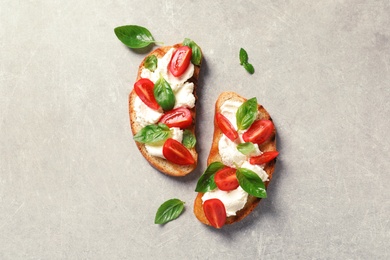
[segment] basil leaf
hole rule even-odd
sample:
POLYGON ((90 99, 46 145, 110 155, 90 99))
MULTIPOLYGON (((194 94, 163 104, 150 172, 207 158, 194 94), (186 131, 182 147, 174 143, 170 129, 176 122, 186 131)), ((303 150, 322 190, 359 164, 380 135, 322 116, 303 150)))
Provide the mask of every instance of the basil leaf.
POLYGON ((139 131, 133 138, 136 141, 142 143, 154 145, 157 145, 162 143, 172 135, 168 126, 164 124, 159 124, 157 125, 150 125, 146 126, 139 131))
POLYGON ((182 143, 185 147, 189 148, 193 148, 196 144, 196 138, 194 134, 191 131, 187 129, 185 129, 183 133, 183 138, 182 143))
POLYGON ((260 198, 266 198, 267 196, 266 190, 263 182, 259 176, 254 172, 248 169, 244 168, 241 168, 237 169, 236 174, 239 184, 244 191, 253 196, 260 198))
POLYGON ((156 70, 158 61, 156 56, 155 55, 151 55, 147 57, 144 63, 145 68, 153 72, 156 70))
POLYGON ((158 104, 162 107, 164 111, 167 111, 172 110, 175 104, 175 96, 170 85, 169 84, 161 75, 154 85, 154 96, 158 104))
POLYGON ((241 143, 237 145, 237 150, 241 152, 241 153, 245 155, 249 155, 251 153, 255 150, 255 147, 253 143, 251 142, 247 142, 245 143, 241 143))
POLYGON ((142 48, 147 46, 152 43, 156 42, 151 34, 149 30, 143 27, 135 25, 127 25, 123 26, 117 27, 113 30, 118 38, 122 43, 131 48, 142 48))
POLYGON ((154 222, 156 224, 164 224, 175 219, 179 217, 179 216, 182 212, 184 208, 184 202, 178 199, 170 199, 162 204, 157 210, 154 222))
POLYGON ((217 187, 215 182, 214 180, 214 176, 216 172, 225 167, 221 162, 214 162, 209 165, 205 171, 199 179, 195 190, 197 192, 205 192, 213 190, 217 187))
POLYGON ((248 55, 246 51, 242 48, 240 48, 239 54, 240 64, 242 65, 248 62, 248 55))
POLYGON ((236 113, 236 118, 238 130, 244 130, 250 127, 255 120, 257 115, 258 106, 257 105, 257 100, 255 97, 248 100, 241 105, 238 109, 236 113))
POLYGON ((192 55, 191 62, 195 65, 200 65, 202 57, 202 53, 200 47, 193 41, 191 39, 185 38, 184 42, 183 40, 183 45, 190 47, 192 50, 192 55))
POLYGON ((243 66, 246 70, 248 72, 251 74, 254 74, 254 68, 252 64, 248 63, 244 63, 243 66))

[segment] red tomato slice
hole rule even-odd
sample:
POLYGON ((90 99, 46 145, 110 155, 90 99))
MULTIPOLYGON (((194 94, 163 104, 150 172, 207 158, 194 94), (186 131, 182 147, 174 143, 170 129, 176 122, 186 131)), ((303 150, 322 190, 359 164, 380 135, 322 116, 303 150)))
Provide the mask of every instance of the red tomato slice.
POLYGON ((188 67, 190 63, 192 54, 192 50, 190 47, 186 46, 180 46, 174 53, 170 62, 169 66, 169 70, 175 77, 179 77, 180 76, 185 72, 188 67))
POLYGON ((224 204, 218 199, 209 199, 211 200, 206 200, 203 204, 203 209, 206 217, 212 226, 219 229, 220 228, 225 224, 226 220, 226 212, 224 204))
POLYGON ((259 120, 254 122, 246 132, 242 136, 244 141, 247 142, 257 143, 259 145, 263 143, 271 136, 274 131, 274 126, 272 121, 268 120, 259 120))
POLYGON ((146 78, 141 78, 141 79, 137 81, 134 85, 134 89, 139 98, 149 107, 157 111, 160 107, 155 98, 154 95, 153 88, 154 90, 154 83, 150 80, 146 78))
POLYGON ((171 138, 170 138, 168 139, 167 139, 163 146, 163 154, 165 158, 169 161, 179 165, 190 165, 195 163, 195 161, 192 156, 192 155, 186 147, 179 142, 171 138))
POLYGON ((190 110, 186 108, 182 107, 179 107, 168 112, 163 115, 159 122, 165 124, 169 127, 178 127, 182 129, 184 129, 190 126, 193 122, 190 110))
POLYGON ((214 179, 215 182, 217 186, 220 190, 226 191, 230 191, 236 189, 239 185, 239 183, 236 176, 236 169, 228 167, 226 167, 216 172, 214 179))
POLYGON ((250 164, 258 164, 256 165, 264 164, 272 160, 277 157, 279 153, 276 151, 267 151, 269 152, 264 152, 264 153, 258 156, 252 157, 251 156, 250 161, 249 159, 250 164))
POLYGON ((217 113, 216 116, 216 122, 219 128, 230 140, 234 142, 238 137, 238 133, 237 132, 234 128, 232 124, 230 122, 225 116, 220 113, 217 113))

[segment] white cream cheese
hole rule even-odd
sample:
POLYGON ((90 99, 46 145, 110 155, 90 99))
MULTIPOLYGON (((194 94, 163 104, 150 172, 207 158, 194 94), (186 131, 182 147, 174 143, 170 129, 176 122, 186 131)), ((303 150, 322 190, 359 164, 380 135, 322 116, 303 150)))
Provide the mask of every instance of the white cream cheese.
POLYGON ((246 202, 248 197, 248 193, 244 191, 240 186, 236 189, 231 191, 223 191, 218 189, 218 188, 210 192, 206 192, 203 196, 202 198, 202 202, 203 202, 207 200, 215 198, 219 199, 224 204, 226 212, 227 217, 231 216, 235 216, 237 211, 243 208, 246 202))
POLYGON ((150 108, 137 96, 134 101, 134 109, 136 117, 136 122, 142 127, 144 127, 148 125, 157 123, 161 117, 162 117, 163 113, 150 108))
POLYGON ((236 115, 238 108, 244 103, 239 101, 226 100, 221 106, 220 108, 221 114, 225 116, 228 119, 235 129, 236 130, 237 130, 236 115))
POLYGON ((191 82, 186 82, 177 90, 175 94, 176 102, 174 108, 183 107, 189 108, 193 108, 195 105, 195 97, 193 94, 194 88, 194 84, 191 82))
MULTIPOLYGON (((165 159, 165 158, 163 154, 163 145, 154 146, 145 144, 145 147, 147 151, 150 155, 159 157, 165 159)), ((176 127, 172 127, 171 129, 170 127, 171 133, 171 138, 181 143, 183 138, 183 130, 180 130, 182 129, 176 127)))
POLYGON ((258 165, 252 165, 247 161, 243 163, 241 167, 244 168, 248 169, 254 172, 261 178, 263 182, 268 181, 268 174, 264 171, 263 167, 262 167, 258 165))

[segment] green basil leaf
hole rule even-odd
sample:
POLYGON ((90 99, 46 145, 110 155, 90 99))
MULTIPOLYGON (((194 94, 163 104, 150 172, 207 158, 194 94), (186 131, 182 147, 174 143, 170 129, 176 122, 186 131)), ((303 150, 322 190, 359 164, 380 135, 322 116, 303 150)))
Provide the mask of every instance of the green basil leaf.
POLYGON ((171 132, 168 126, 164 124, 160 124, 156 125, 150 125, 146 126, 139 131, 133 138, 136 141, 142 143, 153 145, 158 145, 162 143, 171 136, 171 132))
POLYGON ((147 46, 152 43, 156 42, 151 34, 149 30, 143 27, 135 25, 127 25, 123 26, 117 27, 113 30, 118 38, 122 43, 131 48, 142 48, 147 46))
POLYGON ((220 162, 214 162, 209 165, 205 171, 199 179, 195 190, 197 192, 207 192, 213 190, 217 187, 215 182, 214 180, 214 176, 216 172, 225 167, 225 165, 220 162))
POLYGON ((244 63, 243 66, 246 70, 248 72, 251 74, 254 74, 254 68, 252 64, 248 63, 244 63))
POLYGON ((260 198, 266 198, 267 196, 266 190, 263 182, 259 176, 254 172, 248 169, 244 168, 241 168, 237 169, 236 174, 239 184, 244 191, 253 196, 260 198))
POLYGON ((184 209, 184 202, 178 199, 170 199, 162 204, 157 210, 154 222, 156 224, 164 224, 177 218, 178 218, 184 209))
POLYGON ((195 135, 190 131, 191 130, 185 129, 183 133, 183 138, 182 142, 184 146, 190 149, 191 148, 195 147, 196 143, 196 139, 195 135))
POLYGON ((245 143, 241 143, 237 145, 237 150, 241 152, 241 153, 245 155, 249 155, 251 153, 256 149, 253 143, 251 142, 247 142, 245 143))
POLYGON ((156 70, 158 61, 157 57, 155 55, 151 55, 147 57, 144 63, 144 67, 149 70, 153 72, 156 70))
POLYGON ((246 51, 242 48, 240 48, 239 54, 240 64, 242 65, 248 62, 248 55, 246 51))
POLYGON ((191 62, 195 65, 200 65, 202 57, 202 53, 200 47, 193 41, 191 39, 185 38, 184 42, 183 40, 183 45, 190 47, 192 50, 192 55, 191 62))
POLYGON ((257 115, 258 107, 256 98, 251 98, 242 104, 238 109, 236 113, 236 118, 238 130, 244 130, 250 127, 255 120, 257 115))
POLYGON ((158 104, 162 107, 164 111, 168 111, 172 109, 174 109, 173 108, 175 104, 175 96, 169 83, 164 79, 162 75, 161 75, 154 85, 154 96, 158 104))

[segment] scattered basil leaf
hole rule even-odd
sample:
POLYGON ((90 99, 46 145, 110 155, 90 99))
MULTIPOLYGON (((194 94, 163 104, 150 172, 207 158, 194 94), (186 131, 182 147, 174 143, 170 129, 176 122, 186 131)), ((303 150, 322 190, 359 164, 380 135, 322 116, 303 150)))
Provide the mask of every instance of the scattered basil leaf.
POLYGON ((254 73, 254 69, 253 65, 248 62, 248 55, 246 51, 242 48, 240 48, 239 54, 240 64, 251 74, 253 74, 254 73))
POLYGON ((119 40, 128 47, 136 49, 137 48, 142 48, 147 46, 152 43, 156 42, 153 37, 149 30, 143 27, 136 25, 124 25, 126 26, 115 27, 114 31, 119 40))
POLYGON ((175 96, 169 83, 164 79, 162 75, 160 75, 160 78, 155 82, 154 89, 154 96, 158 104, 162 107, 164 111, 167 111, 172 110, 175 104, 175 96))
POLYGON ((197 192, 207 192, 213 190, 217 187, 215 182, 214 180, 214 176, 216 172, 225 167, 221 162, 214 162, 209 165, 205 171, 199 179, 195 190, 197 192))
POLYGON ((145 59, 144 66, 147 69, 153 72, 156 70, 158 61, 157 57, 155 55, 151 55, 149 56, 145 59))
POLYGON ((253 196, 260 198, 266 198, 267 196, 266 190, 263 182, 259 176, 254 172, 248 169, 244 168, 241 168, 237 169, 236 174, 239 184, 244 191, 253 196))
POLYGON ((246 70, 248 72, 251 74, 254 74, 254 68, 252 64, 248 63, 244 63, 243 66, 246 70))
POLYGON ((258 107, 257 103, 257 99, 255 97, 248 100, 241 105, 238 109, 236 113, 236 118, 238 130, 244 130, 250 127, 255 120, 257 116, 258 107))
POLYGON ((242 65, 248 62, 248 55, 246 51, 242 48, 240 48, 239 56, 240 62, 241 66, 242 65))
POLYGON ((191 62, 195 65, 200 65, 202 57, 202 53, 200 47, 193 41, 191 39, 185 38, 184 42, 183 40, 183 45, 190 47, 192 50, 192 55, 191 62))
POLYGON ((247 142, 245 143, 241 143, 237 145, 237 150, 241 152, 241 153, 245 155, 249 155, 251 153, 256 149, 253 143, 251 142, 247 142))
POLYGON ((175 198, 176 199, 171 199, 163 203, 157 210, 154 222, 156 224, 164 224, 177 218, 178 218, 184 209, 184 202, 180 200, 175 198))
POLYGON ((158 145, 162 143, 171 136, 171 132, 168 126, 164 124, 159 124, 157 125, 153 124, 143 127, 133 138, 134 140, 138 142, 153 145, 158 145))
POLYGON ((191 148, 195 147, 196 143, 196 139, 195 135, 190 131, 191 130, 185 129, 183 133, 183 138, 182 142, 184 146, 190 149, 191 148))

